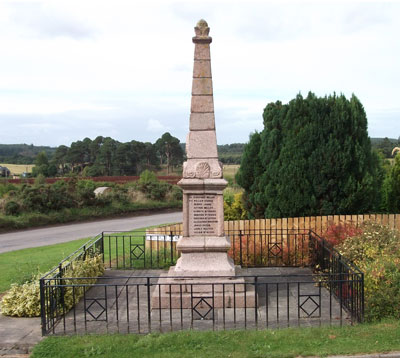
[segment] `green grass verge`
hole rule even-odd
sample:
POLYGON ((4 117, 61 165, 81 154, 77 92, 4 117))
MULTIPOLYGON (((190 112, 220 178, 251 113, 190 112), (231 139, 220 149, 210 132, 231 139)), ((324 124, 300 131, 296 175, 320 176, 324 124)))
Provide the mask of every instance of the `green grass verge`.
MULTIPOLYGON (((0 293, 4 292, 9 289, 12 283, 16 283, 20 284, 32 279, 32 277, 39 273, 44 273, 56 266, 60 261, 69 255, 81 246, 90 240, 90 238, 82 238, 70 242, 13 251, 0 254, 0 293)), ((112 246, 108 244, 108 238, 105 238, 105 263, 109 263, 110 247, 114 268, 117 266, 115 261, 118 256, 119 264, 121 269, 124 255, 128 266, 129 263, 129 246, 128 242, 130 234, 134 237, 130 240, 133 243, 139 243, 143 242, 142 236, 147 228, 151 228, 156 226, 150 226, 145 228, 141 228, 128 232, 111 234, 114 236, 126 236, 125 241, 127 246, 123 246, 119 240, 119 246, 115 246, 115 240, 112 246)), ((136 268, 142 268, 139 262, 136 268)), ((153 261, 156 262, 156 256, 153 261)))
POLYGON ((43 273, 57 265, 60 261, 89 240, 88 238, 84 238, 68 242, 52 245, 13 251, 0 254, 0 293, 1 293, 9 289, 12 283, 23 283, 30 279, 39 272, 43 273))
POLYGON ((144 239, 145 232, 142 228, 129 233, 119 233, 108 235, 110 234, 105 233, 104 238, 104 261, 107 267, 111 267, 114 269, 138 269, 153 268, 166 269, 177 260, 176 243, 172 243, 168 241, 164 242, 163 240, 151 244, 144 239), (139 249, 136 249, 136 254, 140 255, 140 259, 134 259, 131 263, 131 249, 134 244, 144 245, 144 252, 139 251, 139 249))
POLYGON ((103 218, 120 215, 124 215, 142 211, 157 211, 161 209, 175 208, 177 209, 182 208, 182 202, 180 201, 169 202, 163 201, 149 201, 144 203, 139 203, 117 204, 101 207, 97 206, 80 208, 74 208, 64 209, 47 213, 40 213, 36 212, 28 213, 24 213, 18 216, 4 215, 0 215, 0 232, 16 229, 20 229, 62 223, 81 221, 92 219, 103 218))
POLYGON ((295 328, 276 330, 199 332, 193 331, 186 331, 161 334, 151 334, 143 336, 135 335, 95 335, 56 337, 49 337, 45 339, 34 348, 31 358, 39 358, 50 357, 54 358, 91 357, 123 358, 127 357, 178 358, 210 357, 217 358, 224 357, 259 358, 263 357, 276 358, 304 356, 325 356, 329 355, 383 352, 400 350, 400 321, 388 321, 380 324, 362 324, 354 326, 338 327, 295 328))

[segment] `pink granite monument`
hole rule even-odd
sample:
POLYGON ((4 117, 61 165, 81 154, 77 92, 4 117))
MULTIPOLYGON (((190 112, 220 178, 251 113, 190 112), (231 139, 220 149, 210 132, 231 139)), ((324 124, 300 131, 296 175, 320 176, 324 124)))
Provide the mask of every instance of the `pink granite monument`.
POLYGON ((205 20, 200 20, 195 27, 196 36, 192 39, 195 45, 190 125, 186 143, 187 160, 183 165, 183 178, 178 184, 183 190, 183 238, 178 242, 177 249, 182 254, 173 270, 176 275, 183 276, 231 276, 236 274, 233 260, 228 257, 227 252, 230 247, 230 240, 224 233, 223 192, 228 183, 223 178, 222 164, 218 160, 215 125, 210 53, 210 44, 212 39, 209 35, 209 28, 205 20))
POLYGON ((227 181, 223 179, 223 168, 218 159, 214 112, 210 54, 210 44, 212 40, 209 34, 209 28, 205 20, 200 20, 195 27, 196 36, 192 38, 195 45, 190 125, 186 143, 187 160, 183 166, 183 178, 177 183, 183 190, 183 236, 176 246, 181 255, 175 266, 171 267, 167 277, 160 278, 152 296, 152 309, 177 308, 192 308, 194 295, 199 299, 205 297, 212 298, 215 307, 232 307, 234 301, 237 307, 254 307, 255 301, 254 288, 246 286, 244 277, 235 277, 235 266, 232 259, 227 255, 231 245, 229 237, 224 236, 223 190, 227 185, 227 181))

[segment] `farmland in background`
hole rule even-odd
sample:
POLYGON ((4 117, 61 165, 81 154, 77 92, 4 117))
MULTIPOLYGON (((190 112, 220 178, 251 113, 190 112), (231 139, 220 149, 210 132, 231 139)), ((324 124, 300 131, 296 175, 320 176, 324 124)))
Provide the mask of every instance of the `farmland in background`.
POLYGON ((12 176, 13 175, 19 175, 25 172, 27 173, 31 173, 34 166, 35 165, 29 164, 14 164, 0 163, 0 166, 7 167, 10 171, 12 176))
POLYGON ((234 177, 236 174, 240 166, 239 164, 224 164, 223 167, 224 178, 226 176, 234 177))

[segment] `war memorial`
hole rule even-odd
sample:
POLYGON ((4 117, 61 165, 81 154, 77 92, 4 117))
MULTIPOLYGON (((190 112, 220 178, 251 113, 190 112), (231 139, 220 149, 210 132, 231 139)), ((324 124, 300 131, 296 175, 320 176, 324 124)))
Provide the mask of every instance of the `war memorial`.
POLYGON ((183 167, 183 176, 178 185, 183 189, 183 223, 139 232, 103 232, 88 242, 40 279, 42 335, 109 332, 140 333, 185 329, 216 329, 269 328, 293 326, 310 326, 324 324, 342 325, 363 321, 363 274, 324 243, 324 239, 308 228, 252 224, 246 229, 238 223, 224 223, 223 192, 227 184, 223 177, 223 168, 218 159, 211 66, 209 26, 203 19, 195 26, 195 35, 192 39, 195 46, 189 131, 186 143, 187 160, 183 167), (75 262, 99 254, 106 270, 103 276, 94 278, 72 278, 67 276, 69 267, 75 262))

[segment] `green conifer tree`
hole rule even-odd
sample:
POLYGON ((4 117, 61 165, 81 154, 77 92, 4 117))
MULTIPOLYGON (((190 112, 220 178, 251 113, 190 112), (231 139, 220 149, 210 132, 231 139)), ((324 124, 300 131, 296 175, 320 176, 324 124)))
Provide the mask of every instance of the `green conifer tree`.
POLYGON ((243 186, 248 207, 248 211, 259 217, 285 217, 321 215, 366 213, 379 207, 380 189, 382 177, 379 167, 379 161, 371 152, 371 146, 367 131, 367 119, 362 104, 354 95, 348 101, 344 95, 319 98, 310 92, 305 99, 300 94, 286 105, 279 102, 268 104, 264 111, 264 129, 260 135, 259 155, 254 155, 251 140, 244 151, 260 161, 257 164, 243 156, 241 169, 238 174, 238 183, 243 186), (243 178, 254 172, 251 186, 247 185, 243 178))

